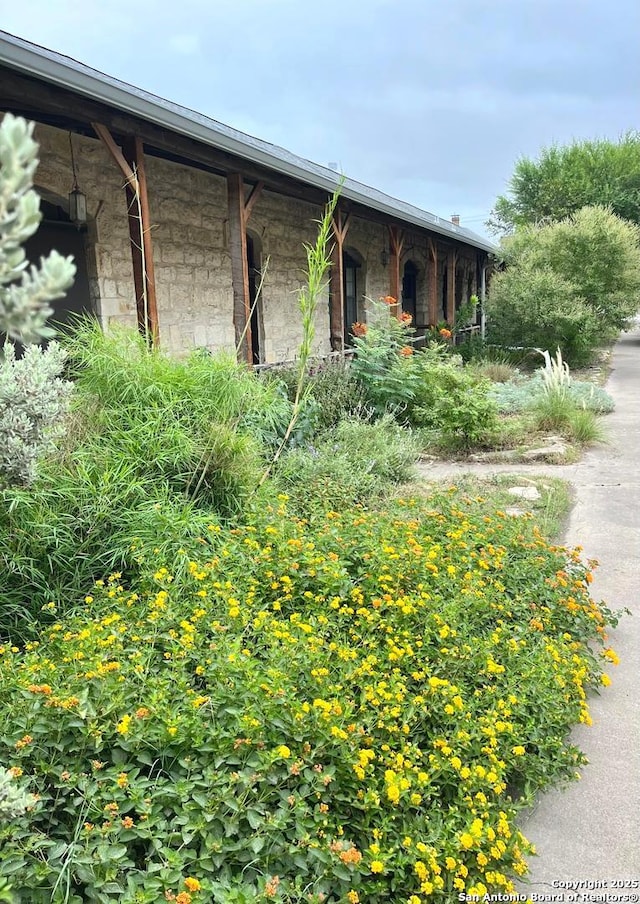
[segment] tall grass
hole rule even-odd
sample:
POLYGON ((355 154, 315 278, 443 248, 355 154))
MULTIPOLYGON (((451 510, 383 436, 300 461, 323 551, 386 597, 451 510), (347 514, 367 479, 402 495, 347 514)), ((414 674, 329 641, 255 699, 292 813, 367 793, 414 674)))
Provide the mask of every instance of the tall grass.
POLYGON ((69 342, 69 368, 76 384, 74 412, 64 444, 40 466, 39 478, 29 487, 0 491, 0 633, 26 637, 43 606, 69 607, 82 602, 95 580, 112 571, 125 571, 140 566, 138 561, 149 549, 160 548, 169 563, 179 561, 178 549, 195 545, 217 519, 240 518, 259 482, 270 453, 284 433, 292 406, 277 387, 267 385, 227 356, 195 356, 183 362, 147 350, 141 337, 125 332, 104 336, 95 325, 83 324, 69 342))

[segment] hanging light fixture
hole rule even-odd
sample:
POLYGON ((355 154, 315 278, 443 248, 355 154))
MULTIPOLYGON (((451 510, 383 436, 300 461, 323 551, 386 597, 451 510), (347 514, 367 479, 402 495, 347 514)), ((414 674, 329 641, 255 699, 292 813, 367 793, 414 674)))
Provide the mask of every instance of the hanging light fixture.
POLYGON ((380 261, 382 266, 385 267, 387 266, 389 259, 389 253, 386 246, 386 232, 383 226, 383 244, 382 249, 380 253, 380 261))
POLYGON ((71 222, 75 224, 78 229, 87 224, 87 200, 86 196, 79 188, 77 178, 73 145, 72 138, 72 134, 70 131, 69 136, 73 177, 73 184, 71 192, 69 194, 69 215, 71 222))

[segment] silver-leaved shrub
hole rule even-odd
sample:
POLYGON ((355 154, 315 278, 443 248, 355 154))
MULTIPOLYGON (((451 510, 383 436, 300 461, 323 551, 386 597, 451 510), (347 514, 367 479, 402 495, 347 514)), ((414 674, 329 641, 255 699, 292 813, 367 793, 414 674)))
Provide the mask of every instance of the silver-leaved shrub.
POLYGON ((46 349, 33 345, 26 348, 21 359, 16 358, 14 346, 6 341, 0 361, 0 485, 28 484, 35 478, 38 459, 51 450, 64 431, 64 420, 69 408, 72 386, 70 382, 61 379, 66 354, 57 342, 51 342, 46 349))
POLYGON ((54 335, 54 330, 45 324, 53 312, 50 302, 63 296, 73 281, 76 270, 72 257, 64 257, 54 250, 36 266, 29 267, 22 244, 36 232, 41 219, 39 194, 33 189, 33 177, 38 164, 37 154, 38 146, 32 136, 34 124, 7 112, 0 124, 0 331, 23 343, 36 342, 54 335))

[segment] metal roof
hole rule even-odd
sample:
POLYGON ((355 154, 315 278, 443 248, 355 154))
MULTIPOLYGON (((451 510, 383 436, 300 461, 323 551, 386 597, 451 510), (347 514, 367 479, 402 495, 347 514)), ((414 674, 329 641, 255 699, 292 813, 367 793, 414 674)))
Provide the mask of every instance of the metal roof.
MULTIPOLYGON (((341 177, 335 171, 300 157, 280 147, 248 135, 201 114, 144 91, 89 67, 73 59, 0 30, 0 63, 13 69, 105 104, 210 146, 227 152, 311 186, 333 193, 341 177)), ((492 253, 497 247, 487 239, 469 230, 350 178, 345 178, 341 192, 343 197, 361 205, 393 217, 406 223, 421 227, 492 253)))

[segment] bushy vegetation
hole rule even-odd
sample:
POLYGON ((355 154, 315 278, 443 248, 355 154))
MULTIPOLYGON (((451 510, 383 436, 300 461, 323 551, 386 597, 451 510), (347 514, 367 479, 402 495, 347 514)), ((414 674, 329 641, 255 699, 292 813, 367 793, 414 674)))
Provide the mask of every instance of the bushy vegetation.
POLYGON ((522 227, 566 218, 586 206, 607 205, 617 216, 640 225, 640 132, 629 132, 617 142, 602 140, 577 141, 565 147, 553 146, 542 150, 537 160, 522 158, 517 162, 509 187, 510 196, 499 196, 488 224, 497 232, 509 232, 522 227))
POLYGON ((68 366, 75 380, 72 420, 67 439, 58 452, 41 462, 39 475, 30 488, 10 487, 0 493, 0 560, 4 577, 0 593, 0 616, 23 633, 29 630, 29 622, 52 597, 76 604, 96 578, 115 569, 127 572, 134 558, 133 544, 142 542, 163 548, 168 561, 193 532, 200 531, 201 512, 206 518, 238 516, 258 485, 268 457, 288 423, 291 407, 287 399, 227 356, 195 356, 181 363, 157 352, 149 353, 140 337, 127 333, 104 336, 96 325, 86 325, 69 345, 68 366))
POLYGON ((313 441, 293 449, 281 457, 274 475, 279 486, 289 495, 292 507, 299 513, 307 514, 329 506, 337 510, 344 510, 356 505, 377 505, 392 486, 409 480, 418 451, 418 443, 410 432, 401 427, 387 414, 373 423, 357 419, 341 421, 337 426, 321 432, 313 441))
MULTIPOLYGON (((452 354, 448 341, 436 341, 419 350, 414 349, 410 317, 398 320, 391 312, 389 303, 372 303, 372 319, 367 326, 361 325, 360 333, 354 341, 357 353, 352 368, 355 378, 361 386, 366 402, 376 414, 392 413, 400 423, 436 431, 445 446, 462 449, 481 444, 490 436, 495 424, 495 405, 489 394, 489 383, 470 370, 463 368, 461 357, 452 354)), ((450 330, 443 330, 444 334, 451 338, 450 330)))
POLYGON ((523 228, 504 242, 506 269, 494 276, 491 283, 488 305, 489 340, 500 344, 536 347, 552 351, 559 346, 565 359, 573 364, 588 361, 597 346, 613 338, 640 307, 640 227, 622 220, 604 207, 586 207, 564 220, 540 226, 523 228))
MULTIPOLYGON (((505 382, 496 383, 491 386, 490 393, 494 399, 500 412, 513 414, 522 412, 534 407, 544 391, 544 387, 541 375, 538 371, 529 376, 519 375, 515 379, 505 382)), ((610 413, 614 408, 614 402, 610 395, 602 388, 590 382, 573 380, 567 390, 567 394, 576 408, 581 408, 599 414, 610 413)))
POLYGON ((22 357, 17 360, 13 344, 6 342, 0 358, 0 488, 4 485, 27 484, 35 479, 37 460, 55 448, 56 441, 64 434, 64 421, 69 408, 72 385, 61 378, 66 356, 56 343, 51 343, 45 351, 38 346, 28 346, 22 357))
POLYGON ((291 516, 282 498, 279 508, 256 513, 244 527, 224 528, 214 522, 202 534, 200 555, 186 560, 178 578, 152 553, 125 584, 117 573, 89 590, 83 612, 60 618, 24 651, 3 647, 0 698, 6 717, 0 737, 0 757, 40 795, 37 809, 0 830, 3 872, 12 877, 18 902, 155 902, 164 895, 181 903, 249 901, 373 902, 450 899, 460 891, 472 894, 513 889, 509 875, 524 873, 528 845, 515 827, 516 800, 574 773, 583 759, 566 737, 574 721, 588 722, 586 690, 607 682, 591 643, 602 640, 611 617, 588 597, 589 568, 544 541, 529 522, 488 513, 476 500, 452 495, 422 503, 401 500, 386 511, 328 511, 310 523, 291 516))
MULTIPOLYGON (((59 382, 59 353, 30 351, 32 400, 10 351, 2 376, 5 409, 18 402, 24 414, 23 472, 0 492, 0 708, 0 897, 10 904, 158 904, 248 904, 266 899, 288 904, 419 904, 514 891, 513 878, 524 874, 530 846, 515 826, 519 807, 551 783, 572 778, 583 757, 567 737, 575 722, 589 723, 587 692, 609 682, 602 665, 617 658, 604 643, 615 616, 590 598, 591 564, 547 542, 529 518, 511 518, 479 496, 443 490, 422 501, 397 497, 396 484, 409 478, 417 447, 411 428, 420 425, 464 449, 492 433, 497 409, 485 381, 450 353, 448 328, 425 351, 415 352, 408 318, 397 321, 383 304, 368 331, 361 326, 353 368, 310 368, 313 313, 327 265, 327 237, 335 197, 323 217, 318 244, 308 249, 309 281, 300 298, 304 337, 294 377, 260 378, 225 355, 171 360, 126 331, 104 337, 94 324, 81 325, 67 342, 66 371, 75 384, 64 435, 51 433, 64 413, 69 387, 59 382)), ((560 358, 541 381, 546 396, 571 384, 560 358)), ((33 327, 41 313, 29 307, 33 327)))

